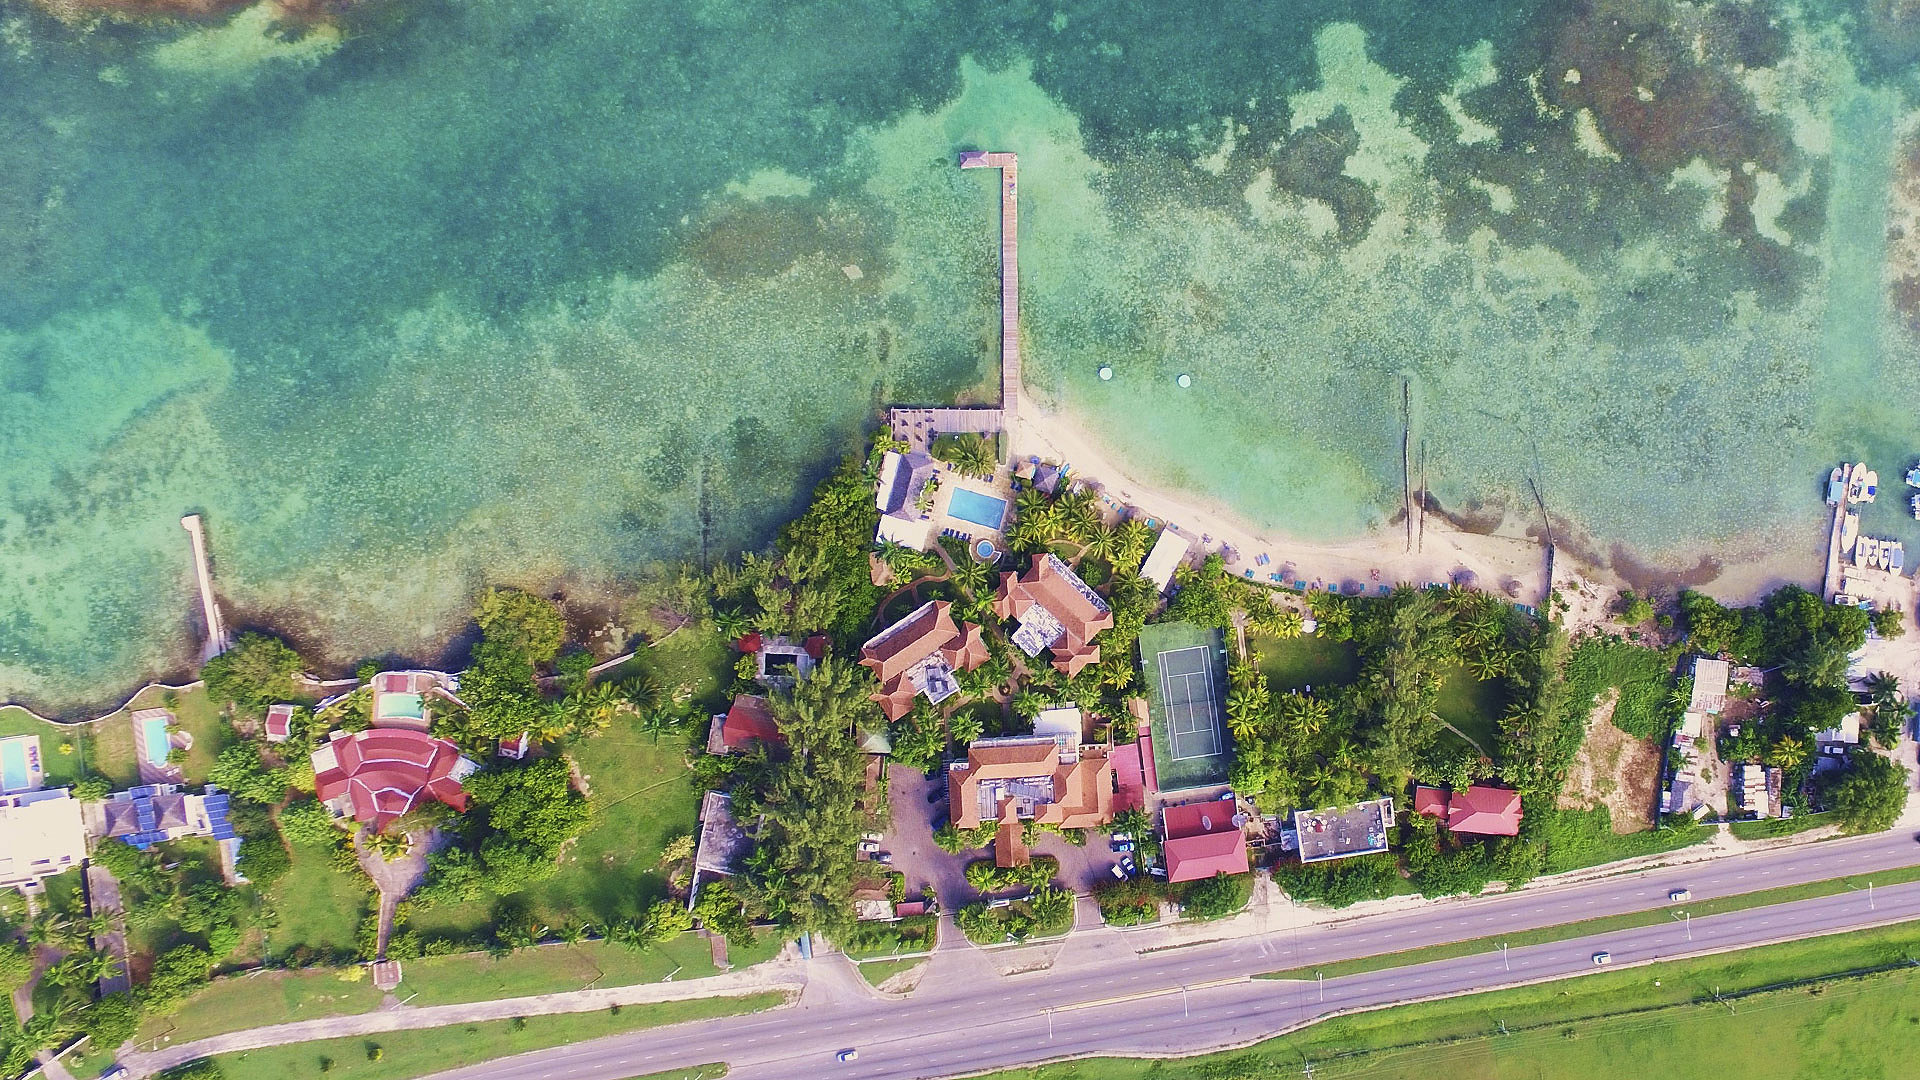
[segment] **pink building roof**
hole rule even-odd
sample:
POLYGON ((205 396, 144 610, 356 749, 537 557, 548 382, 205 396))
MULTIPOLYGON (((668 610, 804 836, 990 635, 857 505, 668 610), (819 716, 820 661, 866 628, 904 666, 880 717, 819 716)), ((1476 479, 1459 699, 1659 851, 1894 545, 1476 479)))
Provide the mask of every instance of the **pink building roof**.
POLYGON ((265 723, 265 733, 268 740, 276 742, 285 740, 290 737, 290 725, 294 706, 286 704, 276 704, 269 708, 265 723))
POLYGON ((1475 785, 1462 792, 1453 793, 1448 805, 1447 826, 1450 831, 1461 834, 1516 836, 1523 816, 1520 795, 1514 790, 1475 785))
POLYGON ((727 751, 743 749, 756 740, 770 745, 784 743, 785 739, 771 713, 765 697, 750 695, 738 695, 734 699, 721 724, 721 745, 727 751))
POLYGON ((321 801, 338 806, 378 832, 425 800, 439 801, 464 812, 469 801, 457 775, 464 762, 455 743, 408 729, 376 728, 337 736, 312 753, 317 793, 321 801))
POLYGON ((1108 758, 1113 768, 1116 786, 1113 807, 1114 813, 1145 808, 1145 780, 1140 741, 1116 746, 1108 758))
POLYGON ((1169 807, 1162 812, 1166 839, 1163 845, 1170 883, 1208 878, 1220 873, 1236 874, 1248 872, 1249 864, 1244 832, 1233 820, 1236 810, 1235 800, 1229 798, 1169 807))

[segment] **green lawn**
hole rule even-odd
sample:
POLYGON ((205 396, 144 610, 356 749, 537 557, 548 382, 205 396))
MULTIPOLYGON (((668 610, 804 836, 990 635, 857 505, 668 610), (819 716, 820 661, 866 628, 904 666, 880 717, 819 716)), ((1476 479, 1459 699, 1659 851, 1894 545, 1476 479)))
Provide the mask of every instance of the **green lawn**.
POLYGON ((847 955, 857 959, 926 951, 933 949, 938 922, 937 916, 926 915, 906 917, 896 922, 861 923, 852 930, 842 945, 847 955))
POLYGON ((877 987, 896 974, 916 968, 928 962, 928 958, 906 958, 908 959, 884 960, 865 962, 858 965, 861 975, 872 985, 877 987))
POLYGON ((1435 712, 1478 746, 1483 753, 1491 755, 1494 750, 1499 720, 1508 705, 1505 684, 1500 680, 1478 680, 1457 664, 1444 673, 1435 712))
POLYGON ((377 1008, 383 997, 365 978, 363 968, 351 968, 346 971, 361 974, 360 980, 342 980, 339 969, 266 972, 220 979, 188 1000, 171 1015, 145 1020, 137 1037, 143 1041, 167 1035, 175 1042, 191 1041, 230 1031, 320 1017, 361 1013, 377 1008))
POLYGON ((1838 823, 1834 812, 1804 814, 1788 819, 1775 818, 1733 822, 1729 827, 1732 834, 1741 840, 1753 840, 1784 837, 1824 826, 1838 823))
POLYGON ((1766 991, 1727 1008, 1712 1003, 1713 995, 1734 996, 1772 986, 1905 962, 1920 951, 1920 925, 1907 924, 1686 961, 1671 962, 1334 1018, 1244 1050, 1166 1061, 1099 1059, 994 1073, 994 1080, 1188 1080, 1296 1076, 1312 1060, 1316 1076, 1364 1076, 1374 1080, 1426 1080, 1434 1076, 1538 1080, 1724 1074, 1759 1080, 1834 1076, 1874 1078, 1912 1075, 1910 1039, 1900 1038, 1920 1023, 1920 972, 1910 968, 1790 990, 1766 991), (1702 1025, 1679 1037, 1662 1034, 1685 1025, 1702 1025))
POLYGON ((301 947, 322 956, 355 949, 358 926, 373 903, 371 883, 361 872, 335 869, 328 848, 316 845, 293 844, 292 868, 263 898, 263 907, 278 914, 278 925, 268 931, 266 943, 278 959, 301 947))
POLYGON ((620 918, 638 916, 648 904, 666 895, 667 883, 658 860, 668 840, 693 832, 697 806, 684 740, 670 733, 658 738, 617 727, 570 748, 590 787, 593 818, 586 832, 568 849, 558 872, 535 887, 531 895, 537 909, 551 922, 569 920, 603 926, 620 918))
POLYGON ((410 1004, 423 1006, 535 995, 579 989, 655 982, 678 970, 677 978, 694 978, 715 973, 706 939, 690 933, 640 952, 600 942, 523 949, 497 960, 485 952, 408 961, 403 968, 402 996, 413 995, 410 1004))
POLYGON ((1359 663, 1357 652, 1351 642, 1337 642, 1317 634, 1285 639, 1250 634, 1248 644, 1259 658, 1258 667, 1268 678, 1271 689, 1277 693, 1309 686, 1330 687, 1350 682, 1358 675, 1359 663))
POLYGON ((534 1017, 326 1040, 220 1055, 214 1059, 229 1080, 401 1080, 544 1048, 663 1025, 762 1010, 782 1004, 785 997, 778 993, 631 1006, 598 1012, 534 1017), (371 1060, 374 1047, 380 1049, 380 1061, 371 1060))
POLYGON ((1604 806, 1586 811, 1568 810, 1533 813, 1529 833, 1545 840, 1547 852, 1543 873, 1550 874, 1673 850, 1706 841, 1712 837, 1712 827, 1692 823, 1627 834, 1612 833, 1610 813, 1604 806))
POLYGON ((16 706, 0 706, 0 736, 37 735, 40 739, 40 755, 46 786, 59 786, 71 783, 78 778, 83 762, 89 762, 96 754, 96 733, 101 727, 96 724, 59 725, 41 720, 23 708, 16 706), (71 748, 69 752, 62 753, 63 744, 71 748))

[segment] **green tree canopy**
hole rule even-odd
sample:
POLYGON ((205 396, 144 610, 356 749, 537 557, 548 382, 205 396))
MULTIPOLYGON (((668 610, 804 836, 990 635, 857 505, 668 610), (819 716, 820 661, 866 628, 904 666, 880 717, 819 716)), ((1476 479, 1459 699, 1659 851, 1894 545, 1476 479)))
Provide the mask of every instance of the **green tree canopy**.
POLYGON ((295 677, 305 667, 301 657, 280 639, 259 633, 245 633, 230 649, 211 659, 203 666, 201 674, 209 694, 217 702, 232 704, 244 710, 260 710, 271 704, 288 700, 297 690, 295 677))
POLYGON ((503 644, 524 654, 532 665, 547 664, 556 656, 566 637, 565 619, 556 603, 543 597, 513 589, 493 588, 483 596, 475 613, 475 619, 487 640, 503 644))
POLYGON ((1882 831, 1890 827, 1904 810, 1908 795, 1908 774, 1904 767, 1877 754, 1863 751, 1853 755, 1853 762, 1844 779, 1835 787, 1831 799, 1832 806, 1847 832, 1856 834, 1882 831))

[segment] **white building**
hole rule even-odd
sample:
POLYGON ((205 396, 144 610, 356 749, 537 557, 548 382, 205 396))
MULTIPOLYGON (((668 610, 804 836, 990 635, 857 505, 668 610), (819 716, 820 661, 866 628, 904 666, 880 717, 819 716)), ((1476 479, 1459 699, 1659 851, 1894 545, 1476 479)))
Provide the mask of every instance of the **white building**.
POLYGON ((65 787, 0 797, 0 887, 26 886, 82 865, 86 852, 86 840, 80 804, 65 787))
POLYGON ((1191 543, 1170 527, 1163 529, 1141 568, 1140 574, 1143 578, 1152 582, 1161 593, 1165 593, 1170 586, 1176 569, 1187 557, 1191 549, 1191 543))

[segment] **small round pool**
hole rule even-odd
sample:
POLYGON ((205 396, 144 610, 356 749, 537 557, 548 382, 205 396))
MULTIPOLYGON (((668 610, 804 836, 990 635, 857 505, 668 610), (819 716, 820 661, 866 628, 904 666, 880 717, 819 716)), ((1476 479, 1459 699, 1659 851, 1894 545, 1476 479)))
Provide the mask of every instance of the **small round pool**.
POLYGON ((980 561, 989 562, 995 558, 996 552, 995 546, 988 538, 977 541, 974 548, 976 556, 980 561))

